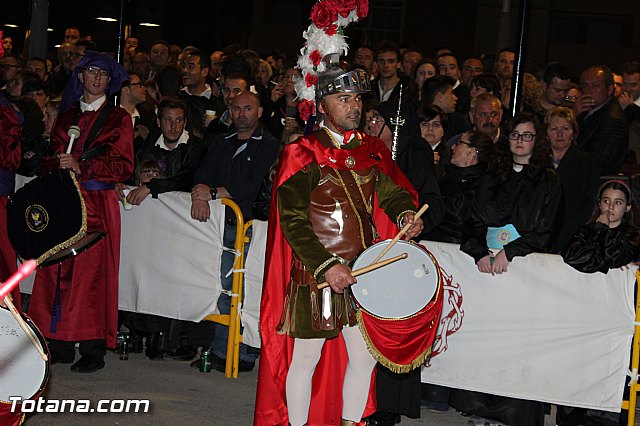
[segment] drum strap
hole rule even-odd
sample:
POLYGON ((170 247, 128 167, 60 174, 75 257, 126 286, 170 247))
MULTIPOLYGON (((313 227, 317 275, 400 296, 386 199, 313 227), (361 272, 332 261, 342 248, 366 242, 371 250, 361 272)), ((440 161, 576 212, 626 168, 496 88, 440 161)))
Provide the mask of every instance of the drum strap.
POLYGON ((362 192, 358 183, 350 171, 338 169, 335 169, 342 179, 344 183, 343 188, 348 197, 361 220, 361 228, 365 246, 363 249, 372 244, 375 238, 374 232, 375 228, 373 219, 367 208, 367 201, 363 199, 362 192), (350 188, 359 188, 359 191, 350 191, 350 188))
MULTIPOLYGON (((111 102, 106 101, 104 106, 100 110, 96 119, 90 129, 87 137, 84 142, 83 149, 83 153, 80 159, 82 161, 94 158, 104 153, 108 148, 107 144, 96 147, 90 149, 91 145, 102 129, 110 112, 113 110, 114 106, 111 102)), ((78 125, 82 112, 80 108, 77 108, 72 121, 72 125, 78 125)))
POLYGON ((58 263, 57 278, 56 289, 52 311, 50 327, 50 333, 55 334, 57 330, 57 325, 61 318, 61 295, 60 291, 61 273, 61 263, 58 263))

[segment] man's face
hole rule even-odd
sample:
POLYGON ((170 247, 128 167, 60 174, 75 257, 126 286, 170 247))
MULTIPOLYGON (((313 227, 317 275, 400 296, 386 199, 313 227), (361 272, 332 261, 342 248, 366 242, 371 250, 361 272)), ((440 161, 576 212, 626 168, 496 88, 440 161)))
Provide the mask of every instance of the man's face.
POLYGON ((6 54, 8 54, 10 52, 11 52, 13 46, 12 39, 11 37, 7 37, 2 40, 3 51, 4 49, 5 53, 6 54))
POLYGON ((158 123, 165 141, 169 143, 174 143, 178 141, 183 132, 186 123, 184 110, 180 108, 164 108, 161 118, 158 118, 158 123))
POLYGON ((79 40, 80 36, 80 31, 74 28, 69 28, 65 30, 65 42, 73 42, 79 40))
POLYGON ((39 60, 29 60, 27 63, 26 68, 31 71, 37 74, 41 80, 45 81, 46 71, 46 64, 43 62, 39 60))
POLYGON ((129 90, 131 99, 135 102, 136 105, 145 102, 147 97, 147 90, 144 84, 137 75, 133 75, 130 77, 130 81, 129 90))
POLYGON ((221 62, 223 56, 223 52, 221 51, 215 51, 210 55, 211 66, 209 75, 214 79, 218 78, 220 74, 221 62))
POLYGON ((624 91, 628 93, 634 101, 640 97, 640 73, 628 74, 624 73, 622 77, 623 79, 623 87, 624 91))
MULTIPOLYGON (((337 125, 343 130, 353 130, 359 128, 362 110, 362 100, 360 94, 352 93, 338 93, 326 96, 320 104, 319 111, 326 115, 330 114, 337 125)), ((335 131, 339 130, 334 128, 334 125, 328 117, 324 121, 325 125, 335 131)))
POLYGON ((623 79, 622 75, 620 75, 613 73, 614 89, 614 95, 617 99, 623 92, 623 79))
POLYGON ((166 45, 162 44, 156 44, 151 47, 149 58, 150 56, 150 62, 153 66, 160 67, 165 65, 168 63, 169 55, 169 49, 166 45))
POLYGON ((354 65, 368 71, 370 70, 373 63, 374 52, 368 48, 359 48, 356 52, 354 61, 354 65))
POLYGON ((89 66, 78 74, 78 78, 83 84, 85 95, 88 94, 93 97, 97 98, 105 94, 110 78, 108 72, 95 66, 89 66))
POLYGON ((131 63, 131 70, 142 74, 147 75, 150 69, 150 65, 149 60, 147 56, 144 52, 136 52, 133 56, 131 63))
POLYGON ((243 92, 232 99, 230 110, 231 119, 236 128, 239 132, 252 132, 257 128, 262 112, 262 107, 260 107, 256 96, 249 92, 243 92))
POLYGON ((59 61, 63 67, 67 71, 71 71, 71 59, 73 55, 74 51, 74 44, 70 43, 63 43, 59 48, 58 53, 59 61))
POLYGON ((300 78, 300 73, 298 69, 294 68, 289 68, 284 75, 283 82, 284 84, 283 89, 284 95, 295 96, 295 79, 300 78))
POLYGON ((594 103, 594 107, 597 107, 607 102, 613 93, 614 89, 613 84, 607 86, 605 79, 605 74, 603 70, 596 68, 590 68, 583 72, 581 78, 581 87, 583 96, 592 96, 594 103))
POLYGON ((564 99, 571 84, 571 79, 562 80, 557 77, 553 77, 551 84, 547 85, 544 81, 541 82, 542 94, 543 98, 548 102, 553 105, 560 106, 563 104, 564 99))
POLYGON ((200 56, 188 56, 186 60, 183 62, 181 67, 182 71, 182 81, 183 85, 190 88, 194 88, 200 85, 204 80, 209 71, 209 68, 202 68, 200 64, 200 56))
POLYGON ((438 70, 440 75, 446 75, 456 80, 460 79, 458 64, 456 58, 452 56, 445 56, 438 58, 437 62, 438 66, 438 70))
POLYGON ((75 45, 73 54, 71 55, 71 59, 70 63, 71 65, 70 69, 71 71, 75 70, 77 64, 81 61, 84 56, 86 48, 85 46, 76 46, 75 45))
POLYGON ((35 90, 37 91, 32 91, 25 94, 26 96, 32 99, 37 103, 40 108, 40 109, 44 111, 48 98, 44 90, 35 90))
POLYGON ((511 79, 513 72, 513 70, 515 55, 513 52, 503 52, 499 54, 496 63, 496 73, 499 78, 504 79, 511 79))
POLYGON ((476 58, 469 58, 464 61, 463 66, 461 72, 461 79, 463 84, 468 87, 471 87, 471 83, 474 77, 480 74, 484 71, 483 62, 476 58))
POLYGON ((0 68, 2 80, 6 83, 8 83, 14 80, 17 73, 20 69, 15 58, 11 57, 6 57, 0 60, 0 68))
POLYGON ((447 113, 451 113, 455 112, 457 102, 457 98, 453 92, 453 88, 449 85, 444 93, 437 93, 434 100, 434 104, 435 104, 441 108, 447 113))
POLYGON ((125 42, 125 52, 133 52, 139 45, 139 40, 135 37, 128 37, 125 42))
POLYGON ((381 78, 392 78, 396 76, 400 65, 398 58, 395 52, 390 51, 388 52, 383 52, 378 55, 377 62, 378 66, 379 74, 381 78))
POLYGON ((247 82, 243 79, 230 79, 226 78, 224 82, 223 91, 223 97, 226 107, 230 109, 233 98, 240 93, 247 90, 247 82))
POLYGON ((493 140, 496 136, 498 131, 500 122, 502 118, 502 110, 500 106, 497 102, 478 102, 475 106, 474 110, 470 112, 470 117, 473 124, 477 131, 486 135, 493 140))
POLYGON ((422 55, 418 52, 414 51, 409 51, 403 55, 402 62, 402 69, 405 76, 411 76, 412 71, 415 63, 422 59, 422 55))

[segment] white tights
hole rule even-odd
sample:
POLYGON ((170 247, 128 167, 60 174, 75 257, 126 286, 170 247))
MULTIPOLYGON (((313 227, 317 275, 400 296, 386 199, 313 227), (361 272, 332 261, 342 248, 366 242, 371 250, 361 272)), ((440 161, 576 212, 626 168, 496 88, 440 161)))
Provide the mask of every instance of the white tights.
MULTIPOLYGON (((372 371, 376 364, 375 360, 369 352, 358 326, 343 328, 342 333, 346 345, 348 356, 348 362, 345 374, 342 392, 343 396, 343 404, 342 419, 354 421, 360 421, 367 401, 372 371)), ((300 426, 307 423, 312 387, 312 379, 315 369, 320 358, 325 339, 295 339, 293 355, 286 382, 287 405, 289 414, 289 423, 293 426, 300 426)))

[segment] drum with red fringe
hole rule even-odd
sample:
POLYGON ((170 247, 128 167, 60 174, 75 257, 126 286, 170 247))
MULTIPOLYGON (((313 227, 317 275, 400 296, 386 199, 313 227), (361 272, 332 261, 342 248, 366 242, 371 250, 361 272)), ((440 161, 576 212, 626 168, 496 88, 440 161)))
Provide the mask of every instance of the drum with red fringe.
MULTIPOLYGON (((430 354, 442 308, 443 289, 440 268, 434 256, 422 246, 404 241, 398 241, 382 260, 405 253, 409 254, 407 258, 360 276, 355 284, 351 286, 351 292, 358 306, 357 318, 361 331, 374 358, 384 366, 397 373, 407 372, 421 365, 430 354)), ((365 250, 356 260, 353 266, 353 271, 371 264, 391 241, 387 240, 376 244, 365 250)))

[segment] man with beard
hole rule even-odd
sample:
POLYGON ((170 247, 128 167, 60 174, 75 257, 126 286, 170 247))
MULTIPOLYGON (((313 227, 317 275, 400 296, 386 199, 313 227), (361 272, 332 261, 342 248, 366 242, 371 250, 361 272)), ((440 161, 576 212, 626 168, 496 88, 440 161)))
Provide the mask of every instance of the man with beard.
POLYGON ((161 132, 160 136, 149 139, 156 142, 147 145, 137 159, 137 165, 147 160, 153 160, 159 163, 163 169, 164 179, 153 178, 147 183, 142 184, 137 188, 131 191, 126 200, 133 205, 139 205, 151 194, 153 198, 157 198, 159 194, 172 191, 190 191, 193 178, 202 158, 206 154, 207 148, 202 140, 190 134, 185 128, 187 120, 186 115, 187 107, 182 99, 174 98, 167 98, 160 103, 158 107, 157 124, 161 132))
POLYGON ((372 370, 376 364, 356 323, 355 315, 347 290, 356 280, 348 264, 377 239, 377 230, 384 239, 395 230, 392 224, 413 224, 405 238, 418 236, 423 228, 422 220, 414 218, 415 206, 409 182, 394 164, 389 151, 380 140, 357 131, 362 113, 361 94, 369 90, 369 77, 363 70, 345 71, 339 68, 339 54, 326 56, 327 69, 319 77, 316 87, 317 107, 323 118, 319 130, 284 147, 274 185, 266 259, 271 271, 265 281, 261 310, 262 348, 254 425, 290 424, 294 426, 308 424, 356 425, 361 421, 369 393, 372 370), (318 283, 325 281, 330 286, 319 290, 318 283), (310 401, 314 390, 315 405, 310 401), (371 203, 375 194, 377 202, 371 203), (347 355, 349 361, 344 370, 347 355))
MULTIPOLYGON (((471 108, 469 114, 470 121, 473 126, 473 130, 485 135, 491 139, 496 144, 500 138, 504 136, 501 130, 500 125, 503 113, 499 99, 495 96, 489 93, 481 93, 474 98, 471 103, 471 108)), ((447 140, 447 146, 452 147, 459 139, 464 132, 462 132, 453 136, 447 140)))
MULTIPOLYGON (((548 64, 545 70, 542 81, 540 83, 542 93, 540 100, 541 107, 546 111, 558 106, 562 106, 568 91, 571 84, 570 71, 566 66, 558 62, 553 62, 548 64)), ((538 116, 540 122, 544 122, 544 116, 538 116)))

